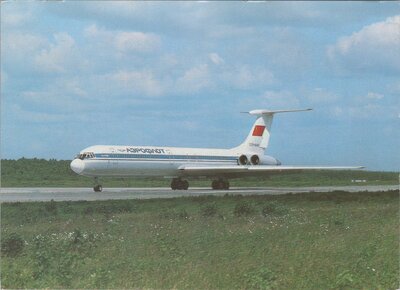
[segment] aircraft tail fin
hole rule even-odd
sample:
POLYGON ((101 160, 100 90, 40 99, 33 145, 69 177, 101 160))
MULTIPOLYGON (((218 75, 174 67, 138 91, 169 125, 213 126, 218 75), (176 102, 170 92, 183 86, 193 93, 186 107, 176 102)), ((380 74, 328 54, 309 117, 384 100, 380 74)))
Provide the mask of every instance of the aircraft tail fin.
POLYGON ((272 123, 274 115, 278 113, 296 112, 309 111, 313 109, 307 109, 285 110, 274 110, 274 111, 262 109, 258 109, 247 112, 241 112, 256 116, 257 118, 244 142, 237 148, 243 149, 247 151, 259 151, 264 152, 268 146, 270 137, 272 123))

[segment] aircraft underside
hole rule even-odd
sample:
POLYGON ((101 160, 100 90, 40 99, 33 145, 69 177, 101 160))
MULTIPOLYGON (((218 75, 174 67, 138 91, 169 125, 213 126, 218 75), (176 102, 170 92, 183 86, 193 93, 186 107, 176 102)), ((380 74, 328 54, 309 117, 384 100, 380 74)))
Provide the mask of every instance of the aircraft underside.
MULTIPOLYGON (((172 190, 187 190, 189 187, 189 182, 187 179, 177 178, 172 178, 170 186, 172 190)), ((211 188, 215 190, 228 190, 230 185, 228 180, 223 178, 220 178, 212 180, 211 184, 211 188)), ((92 189, 96 192, 101 192, 103 188, 101 184, 99 182, 98 178, 95 178, 95 185, 92 189)))
MULTIPOLYGON (((228 190, 230 186, 229 179, 244 177, 244 175, 236 174, 222 174, 218 176, 208 176, 204 175, 200 176, 189 175, 184 175, 178 172, 174 175, 162 176, 165 178, 170 178, 172 177, 171 181, 170 186, 172 190, 187 190, 190 185, 189 180, 198 179, 207 179, 211 180, 211 188, 215 190, 228 190)), ((137 176, 114 176, 112 177, 127 178, 141 178, 160 177, 160 175, 139 175, 137 176)), ((101 192, 103 188, 100 182, 99 177, 94 177, 95 182, 94 191, 97 192, 101 192)), ((264 173, 264 179, 266 177, 264 173)))

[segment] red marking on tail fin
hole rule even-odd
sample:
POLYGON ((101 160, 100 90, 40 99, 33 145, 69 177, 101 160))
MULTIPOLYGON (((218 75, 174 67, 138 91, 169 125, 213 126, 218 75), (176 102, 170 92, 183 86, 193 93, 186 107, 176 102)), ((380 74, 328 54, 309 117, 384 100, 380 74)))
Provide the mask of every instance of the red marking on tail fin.
POLYGON ((262 136, 265 128, 265 126, 257 125, 256 125, 253 131, 252 136, 262 136))

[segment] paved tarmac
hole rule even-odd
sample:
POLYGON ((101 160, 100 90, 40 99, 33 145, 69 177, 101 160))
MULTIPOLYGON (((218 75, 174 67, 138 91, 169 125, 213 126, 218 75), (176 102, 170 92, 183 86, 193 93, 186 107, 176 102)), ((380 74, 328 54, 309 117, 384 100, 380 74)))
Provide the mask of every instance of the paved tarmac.
POLYGON ((101 200, 132 199, 172 198, 174 197, 212 195, 221 196, 226 194, 235 195, 273 195, 291 193, 318 192, 330 192, 340 190, 351 192, 374 191, 379 191, 398 190, 400 185, 391 185, 387 186, 336 186, 314 187, 260 187, 236 188, 234 187, 229 190, 214 190, 206 188, 195 187, 188 190, 172 190, 169 188, 104 188, 102 193, 94 192, 92 188, 0 188, 0 203, 7 202, 49 201, 51 200, 58 201, 71 201, 88 200, 86 201, 101 200))

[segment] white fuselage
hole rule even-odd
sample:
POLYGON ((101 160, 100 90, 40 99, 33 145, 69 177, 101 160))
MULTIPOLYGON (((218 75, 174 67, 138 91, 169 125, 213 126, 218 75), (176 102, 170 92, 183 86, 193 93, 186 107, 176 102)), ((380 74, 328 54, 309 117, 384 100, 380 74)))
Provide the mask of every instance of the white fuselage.
MULTIPOLYGON (((152 177, 156 176, 169 177, 176 177, 193 175, 179 169, 183 166, 211 166, 215 167, 222 166, 231 166, 238 165, 238 158, 243 152, 237 148, 229 149, 212 149, 190 148, 165 147, 143 146, 112 146, 99 145, 89 147, 81 151, 79 155, 72 161, 71 168, 77 173, 81 175, 95 177, 109 176, 118 177, 152 177)), ((274 158, 269 156, 263 156, 264 165, 278 165, 281 163, 274 158)), ((204 171, 201 175, 208 176, 204 171)), ((248 152, 249 157, 252 153, 248 152)))

